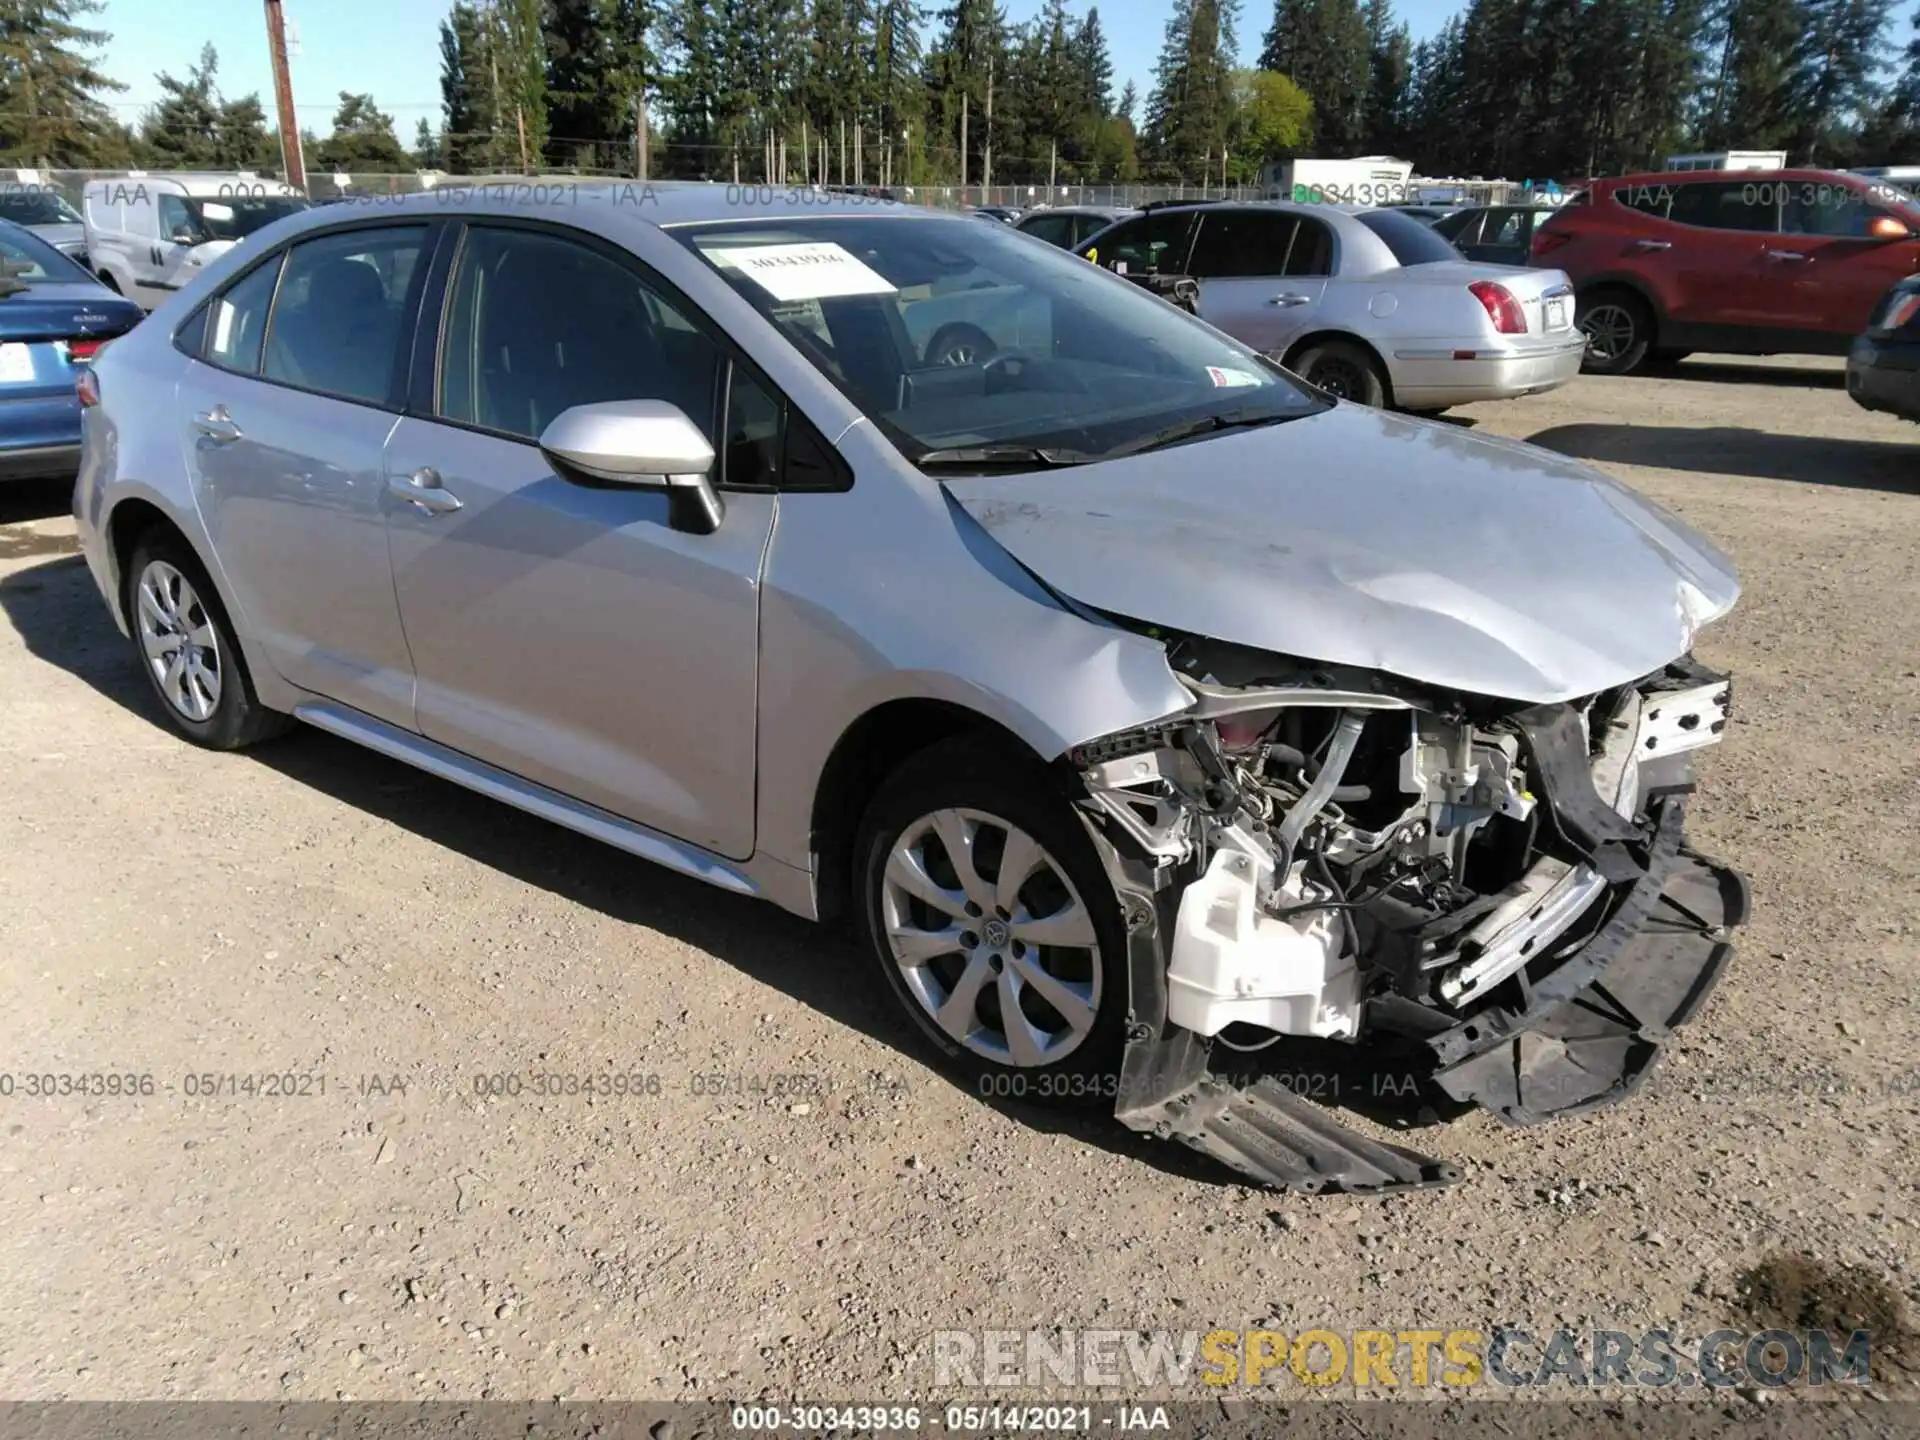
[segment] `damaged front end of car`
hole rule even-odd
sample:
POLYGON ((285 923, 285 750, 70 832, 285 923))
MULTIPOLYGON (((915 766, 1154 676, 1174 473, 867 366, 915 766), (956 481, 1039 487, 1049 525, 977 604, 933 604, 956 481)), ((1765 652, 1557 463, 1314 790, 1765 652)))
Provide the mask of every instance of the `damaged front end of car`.
POLYGON ((1520 1125, 1588 1109, 1626 1096, 1651 1068, 1667 1035, 1696 1011, 1732 955, 1727 936, 1748 914, 1743 878, 1686 846, 1682 827, 1695 752, 1723 737, 1731 683, 1686 657, 1634 682, 1573 701, 1531 705, 1436 692, 1376 674, 1287 660, 1219 642, 1169 636, 1168 658, 1194 699, 1182 714, 1075 748, 1078 808, 1119 894, 1128 935, 1129 1029, 1115 1108, 1130 1128, 1185 1142, 1263 1183, 1300 1192, 1374 1192, 1452 1182, 1459 1174, 1444 1162, 1362 1135, 1272 1076, 1241 1085, 1216 1074, 1215 1052, 1330 1041, 1417 1055, 1436 1090, 1520 1125))

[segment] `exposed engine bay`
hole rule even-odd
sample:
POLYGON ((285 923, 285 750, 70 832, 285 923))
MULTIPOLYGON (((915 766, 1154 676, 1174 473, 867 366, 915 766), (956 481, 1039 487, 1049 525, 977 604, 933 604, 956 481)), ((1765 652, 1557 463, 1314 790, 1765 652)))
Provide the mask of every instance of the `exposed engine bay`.
POLYGON ((1134 1127, 1180 1138, 1267 1182, 1307 1191, 1448 1183, 1451 1167, 1343 1128, 1327 1112, 1265 1082, 1238 1088, 1213 1077, 1213 1058, 1306 1041, 1409 1045, 1427 1057, 1433 1086, 1521 1124, 1621 1097, 1648 1071, 1668 1030, 1696 1010, 1732 952, 1724 937, 1747 913, 1744 881, 1685 848, 1680 829, 1695 751, 1719 741, 1727 724, 1731 683, 1686 658, 1632 684, 1578 701, 1538 706, 1431 693, 1374 674, 1285 661, 1217 642, 1174 639, 1168 654, 1195 702, 1182 716, 1078 748, 1071 756, 1085 790, 1079 806, 1124 900, 1134 1011, 1117 1112, 1134 1127))

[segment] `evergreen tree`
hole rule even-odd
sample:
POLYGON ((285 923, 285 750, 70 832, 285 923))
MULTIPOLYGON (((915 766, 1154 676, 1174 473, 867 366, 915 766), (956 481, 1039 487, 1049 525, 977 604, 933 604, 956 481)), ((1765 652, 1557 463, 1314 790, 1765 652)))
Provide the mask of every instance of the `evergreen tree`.
POLYGON ((1329 157, 1357 155, 1365 143, 1372 83, 1372 37, 1357 0, 1277 0, 1260 57, 1261 68, 1287 76, 1309 96, 1313 104, 1316 148, 1329 157))
POLYGON ((184 80, 162 72, 156 78, 162 97, 143 118, 139 133, 140 147, 155 168, 178 169, 210 168, 217 162, 219 106, 216 82, 218 59, 214 45, 207 43, 184 80))
POLYGON ((324 169, 343 172, 395 172, 409 168, 410 160, 396 137, 392 118, 379 110, 369 95, 339 92, 340 105, 334 117, 332 133, 311 153, 314 165, 324 169))
POLYGON ((214 167, 221 170, 280 170, 282 159, 277 141, 269 131, 262 102, 256 93, 241 98, 220 101, 215 120, 214 167))
POLYGON ((929 150, 946 160, 941 168, 955 180, 963 174, 971 184, 981 180, 989 141, 986 105, 989 82, 1005 79, 1008 32, 1004 16, 996 0, 952 0, 934 14, 936 35, 927 52, 926 85, 930 133, 929 150), (966 119, 966 156, 960 154, 963 112, 966 119))
POLYGON ((1891 12, 1891 0, 1802 0, 1802 37, 1794 58, 1793 88, 1795 125, 1793 150, 1802 163, 1817 164, 1830 153, 1841 129, 1859 113, 1870 110, 1879 97, 1878 71, 1889 47, 1884 35, 1891 12))
POLYGON ((111 37, 82 23, 103 9, 102 0, 0 0, 0 155, 17 164, 83 167, 126 163, 127 136, 114 120, 100 96, 126 88, 99 71, 92 57, 111 37))
POLYGON ((456 0, 440 27, 443 165, 452 173, 471 173, 489 168, 493 163, 494 129, 496 109, 482 19, 475 5, 466 0, 456 0))
POLYGON ((1237 15, 1236 0, 1177 0, 1167 25, 1152 92, 1146 105, 1146 133, 1160 172, 1169 178, 1200 179, 1209 168, 1221 165, 1230 136, 1233 58, 1232 43, 1237 15))
POLYGON ((1079 85, 1079 103, 1087 112, 1102 118, 1114 113, 1112 88, 1113 68, 1106 38, 1103 31, 1098 8, 1089 8, 1072 42, 1074 72, 1079 85))
POLYGON ((616 31, 610 0, 547 0, 541 28, 546 60, 547 111, 554 159, 564 165, 597 166, 609 151, 625 143, 631 126, 624 105, 626 98, 617 82, 616 31))
POLYGON ((1368 153, 1399 155, 1409 147, 1409 108, 1411 93, 1413 48, 1407 25, 1394 23, 1390 0, 1369 0, 1365 16, 1369 53, 1369 84, 1364 113, 1362 145, 1368 153))
POLYGON ((440 138, 433 129, 429 121, 423 116, 417 122, 416 134, 411 157, 414 164, 419 170, 440 170, 443 166, 442 148, 440 138))

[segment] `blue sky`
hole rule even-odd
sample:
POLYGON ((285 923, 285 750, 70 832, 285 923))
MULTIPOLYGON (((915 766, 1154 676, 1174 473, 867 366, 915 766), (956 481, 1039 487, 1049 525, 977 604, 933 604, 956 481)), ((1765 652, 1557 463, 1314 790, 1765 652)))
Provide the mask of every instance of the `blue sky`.
MULTIPOLYGON (((301 125, 325 135, 342 90, 371 93, 380 108, 394 116, 402 140, 410 140, 420 116, 436 123, 439 115, 437 30, 448 6, 443 0, 284 0, 290 27, 297 32, 298 48, 291 65, 301 125)), ((257 91, 272 115, 272 95, 262 3, 252 0, 109 0, 97 24, 114 35, 104 54, 106 72, 130 87, 112 100, 125 120, 134 120, 159 96, 154 74, 163 71, 183 76, 208 40, 220 51, 220 89, 230 97, 257 91)), ((1166 0, 1108 0, 1099 7, 1114 59, 1117 85, 1132 77, 1145 95, 1170 5, 1166 0)), ((1400 0, 1398 7, 1417 39, 1432 33, 1457 6, 1450 0, 1400 0)), ((1250 63, 1271 17, 1271 0, 1243 0, 1242 54, 1250 63)), ((1003 0, 1011 19, 1028 18, 1040 8, 1041 0, 1003 0)), ((1084 14, 1088 0, 1070 0, 1075 13, 1084 14)))

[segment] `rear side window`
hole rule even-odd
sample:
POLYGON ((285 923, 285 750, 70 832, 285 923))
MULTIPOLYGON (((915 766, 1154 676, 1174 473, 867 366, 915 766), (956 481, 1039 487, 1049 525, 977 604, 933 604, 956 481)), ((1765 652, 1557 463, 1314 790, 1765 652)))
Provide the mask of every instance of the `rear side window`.
POLYGON ((1702 228, 1756 232, 1772 232, 1776 227, 1776 186, 1751 182, 1696 182, 1675 187, 1667 218, 1674 222, 1702 228))
MULTIPOLYGON (((627 267, 580 243, 549 233, 477 226, 469 228, 451 284, 451 300, 442 341, 439 413, 447 419, 534 440, 559 413, 576 405, 624 399, 655 399, 673 402, 698 426, 712 434, 721 355, 716 346, 671 302, 627 267)), ((742 435, 750 451, 755 431, 742 435)))
POLYGON ((1459 212, 1441 219, 1433 226, 1434 231, 1458 247, 1477 243, 1486 212, 1478 208, 1459 212))
POLYGON ((1288 258, 1299 223, 1291 214, 1223 208, 1207 212, 1202 218, 1188 268, 1190 274, 1202 278, 1265 277, 1286 275, 1288 258))
POLYGON ((207 322, 207 339, 204 358, 210 363, 245 374, 258 374, 269 311, 285 256, 278 256, 248 273, 213 302, 207 322))
POLYGON ((1663 183, 1653 184, 1622 185, 1613 192, 1614 202, 1622 206, 1663 220, 1668 218, 1675 187, 1663 183))
POLYGON ((1302 216, 1299 221, 1284 273, 1289 277, 1325 277, 1333 274, 1333 241, 1331 229, 1320 220, 1302 216))
POLYGON ((1394 210, 1374 210, 1361 213, 1355 218, 1384 242, 1399 265, 1407 266, 1462 260, 1461 254, 1451 243, 1428 226, 1394 210))
POLYGON ((402 364, 410 284, 425 244, 426 226, 408 226, 345 232, 297 243, 289 249, 265 353, 264 378, 369 404, 385 404, 394 396, 402 364))

